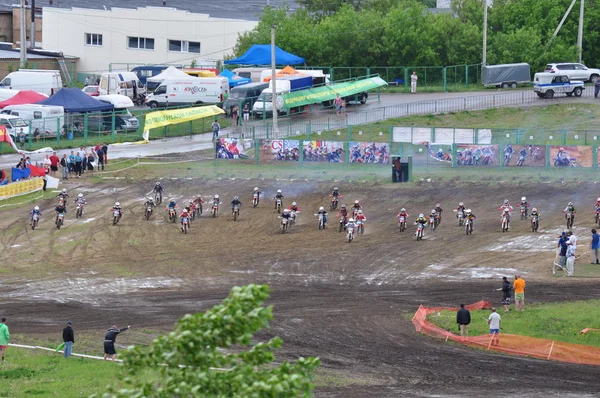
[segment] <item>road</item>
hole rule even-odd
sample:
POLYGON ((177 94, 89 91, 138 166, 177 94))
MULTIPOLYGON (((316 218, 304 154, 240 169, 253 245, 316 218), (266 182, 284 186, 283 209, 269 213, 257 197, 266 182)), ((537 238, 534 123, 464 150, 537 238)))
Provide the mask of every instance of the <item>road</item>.
MULTIPOLYGON (((349 106, 346 116, 336 116, 332 110, 316 107, 311 114, 298 115, 291 118, 280 119, 278 137, 282 137, 302 133, 341 128, 351 125, 370 123, 386 119, 412 115, 485 109, 489 108, 520 105, 527 106, 569 102, 593 102, 592 90, 585 90, 583 98, 561 98, 550 100, 539 100, 531 90, 500 90, 494 91, 486 90, 472 92, 405 94, 382 94, 379 102, 374 95, 363 106, 349 106)), ((113 144, 109 146, 109 159, 144 157, 172 153, 179 153, 211 148, 211 133, 193 136, 156 140, 146 144, 113 144)), ((222 130, 222 135, 252 137, 263 138, 267 137, 267 129, 262 120, 249 122, 246 126, 232 127, 222 130)), ((4 169, 13 167, 18 163, 20 155, 0 155, 0 168, 4 169)), ((45 154, 31 154, 32 161, 41 161, 45 154)), ((271 127, 269 122, 269 137, 274 137, 270 131, 271 127)), ((59 155, 70 150, 59 150, 59 155)))

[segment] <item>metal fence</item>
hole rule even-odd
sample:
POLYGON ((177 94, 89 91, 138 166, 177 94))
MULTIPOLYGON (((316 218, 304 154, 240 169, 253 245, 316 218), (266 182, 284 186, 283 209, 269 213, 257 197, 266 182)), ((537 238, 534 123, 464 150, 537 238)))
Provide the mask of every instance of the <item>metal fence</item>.
MULTIPOLYGON (((367 110, 348 113, 344 116, 331 115, 309 120, 299 120, 292 117, 278 120, 278 132, 273 133, 272 122, 268 121, 257 124, 247 124, 230 132, 230 136, 244 138, 264 138, 268 139, 295 136, 302 134, 309 134, 340 129, 344 131, 349 127, 379 122, 388 119, 417 115, 436 114, 449 112, 472 111, 500 107, 513 106, 541 101, 547 104, 555 103, 557 99, 549 100, 540 99, 532 90, 521 90, 502 93, 464 97, 449 98, 434 100, 401 103, 367 110)), ((589 90, 584 90, 583 97, 592 97, 593 93, 589 90)))

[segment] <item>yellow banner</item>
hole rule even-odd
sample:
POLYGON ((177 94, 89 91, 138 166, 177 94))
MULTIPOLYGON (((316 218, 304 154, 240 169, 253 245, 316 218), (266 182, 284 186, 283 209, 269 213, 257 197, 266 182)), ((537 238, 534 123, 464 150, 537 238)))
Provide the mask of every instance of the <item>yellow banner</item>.
POLYGON ((28 193, 36 191, 41 190, 43 186, 43 182, 42 178, 32 178, 32 179, 15 182, 10 183, 6 185, 0 186, 0 199, 6 199, 12 197, 23 195, 28 193))
POLYGON ((148 131, 155 128, 191 121, 197 119, 213 116, 226 113, 222 109, 214 105, 206 106, 169 110, 151 112, 145 115, 145 122, 144 131, 148 131))

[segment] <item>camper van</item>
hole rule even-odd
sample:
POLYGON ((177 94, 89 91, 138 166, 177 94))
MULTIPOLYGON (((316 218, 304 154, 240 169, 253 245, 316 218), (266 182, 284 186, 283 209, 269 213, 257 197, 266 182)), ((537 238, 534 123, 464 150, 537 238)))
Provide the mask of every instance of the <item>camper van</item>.
POLYGON ((37 137, 36 131, 40 133, 39 137, 56 137, 61 128, 64 124, 64 110, 63 106, 31 104, 22 104, 20 105, 11 105, 4 108, 1 116, 10 115, 21 118, 26 123, 31 126, 32 133, 37 137))
POLYGON ((224 77, 208 78, 190 77, 186 78, 178 78, 166 80, 160 84, 152 94, 148 95, 145 102, 149 107, 154 108, 181 105, 204 104, 221 104, 228 95, 229 91, 229 86, 228 79, 224 77))
MULTIPOLYGON (((134 108, 134 104, 130 98, 120 95, 102 95, 97 97, 97 99, 103 102, 112 104, 114 106, 115 116, 115 130, 136 131, 138 128, 139 123, 137 118, 132 115, 128 108, 134 108)), ((112 115, 107 115, 104 119, 105 126, 112 130, 112 115)))
POLYGON ((62 88, 62 79, 59 71, 55 70, 43 70, 21 69, 17 71, 9 73, 0 83, 0 88, 4 88, 16 90, 33 90, 50 96, 62 88))
POLYGON ((246 68, 237 68, 232 70, 233 73, 241 77, 248 78, 252 79, 252 82, 261 82, 261 73, 265 70, 271 71, 271 68, 267 69, 263 67, 248 67, 246 68))
POLYGON ((241 112, 246 104, 251 111, 255 102, 262 92, 269 87, 268 83, 250 83, 232 88, 228 97, 223 104, 223 108, 228 115, 230 115, 233 107, 237 105, 241 112))
POLYGON ((99 91, 100 95, 104 95, 117 94, 127 96, 135 103, 142 103, 142 100, 146 93, 146 89, 139 79, 136 73, 132 72, 105 72, 101 76, 99 91))
POLYGON ((0 125, 3 125, 6 129, 7 133, 11 136, 14 142, 16 142, 19 135, 22 131, 27 138, 30 132, 28 124, 22 119, 20 117, 6 114, 0 114, 0 125))

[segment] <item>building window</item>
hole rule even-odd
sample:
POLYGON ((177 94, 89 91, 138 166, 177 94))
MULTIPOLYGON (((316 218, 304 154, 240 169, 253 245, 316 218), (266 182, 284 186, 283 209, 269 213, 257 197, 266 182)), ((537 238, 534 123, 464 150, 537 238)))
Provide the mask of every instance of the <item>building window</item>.
POLYGON ((196 42, 176 40, 169 40, 169 51, 176 52, 196 53, 200 53, 200 42, 196 42))
POLYGON ((154 39, 152 38, 132 37, 128 37, 128 48, 133 49, 141 49, 154 50, 154 39))
POLYGON ((85 43, 86 45, 97 46, 102 46, 103 44, 103 35, 101 34, 85 33, 85 43))

